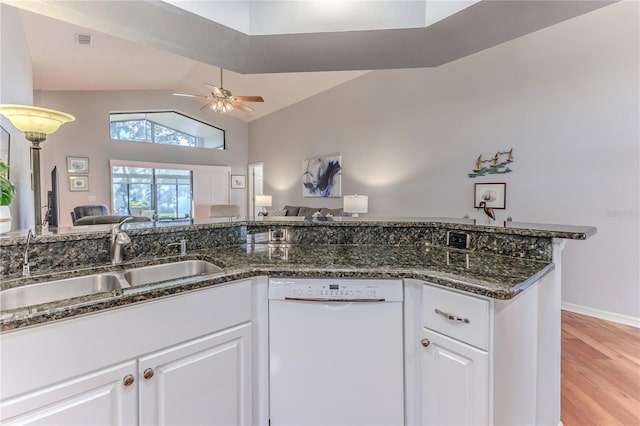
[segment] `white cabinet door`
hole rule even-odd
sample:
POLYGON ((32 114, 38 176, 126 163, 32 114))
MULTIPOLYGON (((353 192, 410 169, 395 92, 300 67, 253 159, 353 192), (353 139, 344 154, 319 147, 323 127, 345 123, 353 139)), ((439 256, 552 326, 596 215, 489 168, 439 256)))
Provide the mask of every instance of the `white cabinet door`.
POLYGON ((489 423, 488 410, 488 353, 463 343, 427 329, 423 329, 423 340, 422 363, 422 382, 423 386, 422 407, 423 424, 440 426, 451 425, 485 425, 489 423))
POLYGON ((4 400, 0 405, 0 411, 3 425, 86 425, 90 424, 103 425, 137 425, 138 411, 137 389, 135 381, 137 368, 135 360, 124 363, 50 386, 32 391, 25 394, 4 400), (129 379, 125 384, 125 379, 129 379))
POLYGON ((140 413, 140 423, 145 425, 251 425, 252 372, 251 363, 251 323, 241 325, 169 348, 139 359, 140 413))

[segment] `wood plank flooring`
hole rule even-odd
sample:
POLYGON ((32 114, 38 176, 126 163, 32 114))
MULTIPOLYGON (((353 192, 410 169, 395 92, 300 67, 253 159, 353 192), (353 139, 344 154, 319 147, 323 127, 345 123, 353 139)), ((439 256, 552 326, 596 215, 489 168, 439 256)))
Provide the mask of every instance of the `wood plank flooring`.
POLYGON ((562 405, 561 418, 564 426, 615 425, 640 426, 640 329, 569 312, 562 311, 562 380, 561 385, 562 405))

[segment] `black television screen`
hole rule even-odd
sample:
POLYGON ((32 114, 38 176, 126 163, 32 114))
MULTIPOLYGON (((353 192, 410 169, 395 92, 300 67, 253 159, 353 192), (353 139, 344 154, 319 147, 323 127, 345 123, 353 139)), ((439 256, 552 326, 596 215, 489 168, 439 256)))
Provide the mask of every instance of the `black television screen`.
POLYGON ((59 215, 58 208, 59 203, 58 182, 57 166, 55 166, 51 172, 51 190, 47 194, 48 209, 46 218, 47 222, 49 228, 58 228, 59 215))

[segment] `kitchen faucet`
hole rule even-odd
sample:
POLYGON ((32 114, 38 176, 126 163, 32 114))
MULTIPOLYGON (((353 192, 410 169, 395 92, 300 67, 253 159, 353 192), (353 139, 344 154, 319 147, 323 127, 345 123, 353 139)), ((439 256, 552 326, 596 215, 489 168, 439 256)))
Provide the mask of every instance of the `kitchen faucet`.
POLYGON ((131 240, 127 233, 122 230, 122 225, 127 222, 133 219, 133 217, 129 216, 123 219, 117 224, 113 226, 111 235, 110 246, 110 258, 112 265, 117 265, 121 263, 123 259, 122 248, 123 246, 131 244, 131 240))
POLYGON ((31 275, 30 270, 28 254, 30 239, 35 236, 31 229, 29 229, 26 241, 26 245, 23 258, 23 268, 22 275, 23 277, 27 277, 31 275))
POLYGON ((167 245, 167 247, 176 246, 180 246, 180 256, 186 256, 187 254, 187 241, 186 239, 181 239, 179 242, 175 243, 171 243, 167 245))

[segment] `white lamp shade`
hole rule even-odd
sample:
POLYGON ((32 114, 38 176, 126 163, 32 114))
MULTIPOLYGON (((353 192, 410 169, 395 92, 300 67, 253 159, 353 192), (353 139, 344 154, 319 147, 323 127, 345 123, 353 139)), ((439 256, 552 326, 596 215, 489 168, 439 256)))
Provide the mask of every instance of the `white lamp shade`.
POLYGON ((351 213, 368 213, 368 196, 360 195, 348 195, 344 197, 343 204, 343 208, 344 212, 351 213))
POLYGON ((5 115, 15 127, 23 132, 29 132, 47 134, 53 133, 59 129, 61 125, 75 120, 75 117, 66 113, 50 109, 24 105, 14 105, 6 104, 0 106, 0 114, 5 115))
POLYGON ((268 195, 257 195, 255 198, 255 205, 258 207, 268 207, 272 206, 272 196, 268 195))

